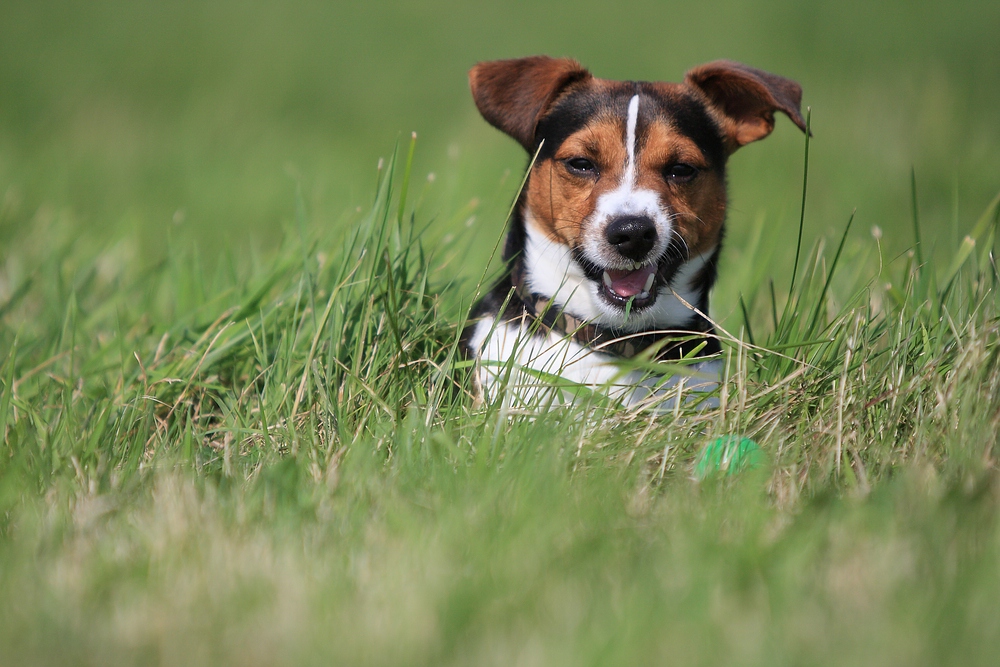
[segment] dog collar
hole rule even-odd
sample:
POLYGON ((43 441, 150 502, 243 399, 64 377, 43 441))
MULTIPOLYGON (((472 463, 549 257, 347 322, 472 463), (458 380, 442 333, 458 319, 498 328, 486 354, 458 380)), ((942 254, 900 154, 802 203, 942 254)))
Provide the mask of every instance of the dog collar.
POLYGON ((573 340, 583 345, 605 353, 625 358, 634 358, 650 348, 655 348, 651 355, 651 360, 662 361, 677 360, 693 355, 699 357, 707 356, 721 352, 721 347, 710 326, 695 333, 687 331, 675 331, 627 332, 591 323, 576 317, 551 302, 550 298, 533 292, 527 285, 523 263, 519 256, 511 263, 511 281, 514 288, 514 296, 522 303, 524 316, 536 323, 538 328, 573 340))

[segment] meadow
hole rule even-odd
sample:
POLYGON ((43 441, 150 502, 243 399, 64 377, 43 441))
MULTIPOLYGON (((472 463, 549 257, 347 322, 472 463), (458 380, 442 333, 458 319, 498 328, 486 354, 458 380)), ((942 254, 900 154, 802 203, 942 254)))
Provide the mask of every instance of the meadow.
POLYGON ((995 46, 1000 4, 912 2, 509 3, 483 6, 446 1, 417 3, 5 1, 0 11, 0 664, 710 665, 994 665, 1000 648, 1000 275, 996 260, 1000 215, 1000 51, 995 46), (740 150, 730 161, 728 234, 711 313, 724 333, 726 370, 720 409, 653 416, 586 395, 574 406, 528 413, 474 402, 456 340, 473 299, 501 267, 493 254, 526 162, 523 151, 480 119, 467 92, 466 71, 475 61, 532 54, 570 55, 607 78, 679 80, 687 68, 717 58, 737 59, 800 81, 814 136, 808 141, 782 116, 772 138, 740 150), (705 470, 706 446, 731 434, 755 440, 763 455, 753 467, 705 470))

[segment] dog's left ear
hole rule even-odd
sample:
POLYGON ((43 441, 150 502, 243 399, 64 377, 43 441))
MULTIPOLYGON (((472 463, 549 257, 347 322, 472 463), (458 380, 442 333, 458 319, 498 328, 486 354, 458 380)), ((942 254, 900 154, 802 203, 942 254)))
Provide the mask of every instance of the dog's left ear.
POLYGON ((570 59, 556 59, 544 56, 536 56, 518 59, 502 60, 478 63, 469 71, 469 80, 473 98, 482 116, 492 125, 518 141, 532 155, 536 149, 535 132, 538 123, 561 93, 574 83, 592 78, 590 73, 577 62, 570 59))
POLYGON ((714 109, 719 113, 723 128, 730 142, 730 153, 749 143, 765 138, 774 128, 774 111, 783 111, 803 132, 808 131, 800 110, 802 88, 794 81, 738 63, 727 61, 716 61, 694 68, 685 74, 685 83, 705 95, 714 109))

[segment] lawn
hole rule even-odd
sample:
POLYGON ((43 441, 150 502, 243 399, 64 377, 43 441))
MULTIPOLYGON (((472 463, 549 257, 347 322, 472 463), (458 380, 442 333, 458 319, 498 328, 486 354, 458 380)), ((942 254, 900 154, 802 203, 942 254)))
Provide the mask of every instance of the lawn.
POLYGON ((1000 215, 1000 51, 995 46, 1000 6, 994 3, 857 2, 665 3, 420 3, 5 1, 0 11, 0 664, 705 665, 994 665, 1000 650, 1000 280, 996 257, 1000 215), (526 161, 522 150, 478 118, 464 75, 477 60, 541 53, 575 56, 601 77, 677 80, 693 65, 717 58, 737 59, 800 81, 814 136, 809 142, 782 116, 773 136, 731 159, 729 230, 711 313, 725 333, 726 377, 719 410, 637 414, 587 395, 577 405, 528 413, 474 403, 455 340, 473 299, 500 267, 493 255, 526 161), (705 447, 734 434, 760 444, 755 466, 704 472, 705 447))

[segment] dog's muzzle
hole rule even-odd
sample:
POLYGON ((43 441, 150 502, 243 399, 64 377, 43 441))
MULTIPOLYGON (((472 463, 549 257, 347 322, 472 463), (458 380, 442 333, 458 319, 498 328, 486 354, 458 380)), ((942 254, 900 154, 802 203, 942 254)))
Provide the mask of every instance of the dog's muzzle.
POLYGON ((604 230, 605 241, 619 261, 613 261, 602 272, 602 297, 611 304, 623 308, 631 301, 631 308, 641 308, 651 304, 655 299, 654 285, 658 267, 657 258, 649 255, 657 247, 658 233, 655 221, 648 216, 636 215, 624 215, 612 219, 604 230))

